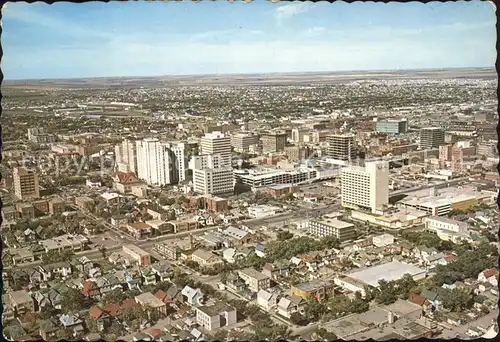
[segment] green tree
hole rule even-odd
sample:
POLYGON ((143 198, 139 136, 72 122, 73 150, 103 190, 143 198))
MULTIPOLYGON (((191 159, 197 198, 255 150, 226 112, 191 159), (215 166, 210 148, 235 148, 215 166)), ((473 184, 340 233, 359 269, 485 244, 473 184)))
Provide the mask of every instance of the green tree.
POLYGON ((84 296, 81 292, 76 289, 68 288, 67 290, 61 293, 62 299, 61 305, 61 309, 65 312, 75 312, 86 309, 89 309, 93 303, 91 300, 84 296))
POLYGON ((394 303, 397 299, 397 291, 395 287, 394 281, 388 282, 386 280, 382 279, 383 280, 379 280, 379 287, 378 292, 375 299, 380 304, 388 305, 394 303))
POLYGON ((463 312, 466 310, 471 308, 473 304, 473 297, 468 289, 464 288, 457 287, 452 290, 446 290, 448 289, 442 290, 440 294, 442 299, 444 308, 454 312, 463 312))
POLYGON ((305 315, 309 321, 316 321, 322 316, 327 313, 328 309, 326 305, 315 300, 309 300, 305 308, 305 315))
POLYGON ((362 313, 368 311, 369 307, 369 302, 362 298, 362 296, 360 292, 356 292, 355 294, 355 298, 351 301, 350 305, 349 312, 354 313, 362 313))
POLYGON ((328 248, 328 249, 333 248, 337 249, 340 248, 341 242, 339 239, 334 236, 329 236, 331 235, 323 237, 320 241, 320 245, 323 249, 328 248))
POLYGON ((324 328, 320 327, 322 328, 317 328, 314 332, 312 337, 315 339, 325 340, 326 341, 331 341, 336 340, 339 338, 333 333, 328 331, 324 328))
POLYGON ((400 297, 407 300, 412 290, 418 285, 417 283, 410 274, 405 274, 402 278, 397 281, 396 282, 397 292, 400 297))

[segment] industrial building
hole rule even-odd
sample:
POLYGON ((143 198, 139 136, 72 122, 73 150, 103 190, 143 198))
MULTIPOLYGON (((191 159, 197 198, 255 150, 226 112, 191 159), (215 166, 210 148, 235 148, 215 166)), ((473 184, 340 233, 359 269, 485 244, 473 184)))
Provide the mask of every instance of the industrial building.
POLYGON ((378 282, 381 280, 394 281, 401 279, 406 274, 410 274, 416 281, 425 278, 426 274, 426 270, 412 265, 395 261, 362 269, 356 269, 354 272, 345 274, 336 278, 335 279, 335 284, 345 289, 354 292, 360 292, 363 296, 365 293, 365 286, 370 286, 377 287, 379 286, 378 282))

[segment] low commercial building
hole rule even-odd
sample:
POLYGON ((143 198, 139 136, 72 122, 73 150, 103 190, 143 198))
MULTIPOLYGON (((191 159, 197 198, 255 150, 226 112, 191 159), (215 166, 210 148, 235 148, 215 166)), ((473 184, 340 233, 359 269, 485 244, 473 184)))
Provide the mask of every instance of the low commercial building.
POLYGON ((86 211, 92 211, 95 207, 95 201, 91 198, 87 196, 81 196, 75 198, 75 205, 80 209, 86 211))
POLYGON ((65 211, 66 205, 64 200, 60 198, 53 198, 48 201, 48 205, 49 213, 52 215, 56 215, 61 214, 65 211))
POLYGON ((34 219, 35 217, 35 209, 33 205, 29 203, 17 203, 16 206, 16 208, 20 215, 22 219, 34 219))
POLYGON ((281 209, 279 208, 274 206, 264 205, 258 205, 250 207, 247 208, 249 217, 257 219, 268 217, 276 215, 276 213, 281 209))
POLYGON ((316 299, 316 300, 320 301, 328 297, 334 293, 335 285, 333 281, 325 280, 315 280, 310 282, 293 285, 291 288, 291 296, 298 296, 306 300, 316 299))
POLYGON ((127 223, 126 228, 130 234, 131 234, 137 239, 141 239, 151 235, 151 226, 143 222, 139 222, 135 223, 127 223))
POLYGON ((220 302, 210 306, 200 306, 196 308, 196 320, 199 325, 208 331, 213 331, 222 327, 226 326, 230 326, 237 323, 237 312, 235 308, 220 302))
POLYGON ((384 247, 390 245, 394 243, 394 236, 390 234, 383 234, 379 235, 373 236, 372 241, 373 245, 377 247, 384 247))
POLYGON ((368 222, 382 228, 393 229, 399 229, 408 228, 413 226, 422 224, 425 217, 429 216, 429 212, 418 210, 411 208, 402 208, 402 210, 395 212, 382 215, 367 213, 359 211, 351 211, 351 219, 360 222, 368 222))
POLYGON ((154 247, 154 250, 161 255, 170 260, 177 260, 180 258, 181 254, 181 250, 182 249, 177 246, 170 243, 160 242, 162 243, 156 243, 154 247))
POLYGON ((191 256, 191 260, 198 263, 200 266, 205 267, 213 267, 217 265, 221 265, 223 264, 223 260, 212 252, 201 249, 198 249, 192 253, 191 256))
POLYGON ((228 200, 220 197, 209 195, 203 196, 204 200, 204 208, 210 211, 215 212, 225 212, 229 211, 228 200))
POLYGON ((425 218, 425 228, 431 231, 436 232, 440 230, 446 230, 455 232, 460 233, 466 233, 470 227, 467 223, 459 221, 444 217, 438 217, 434 216, 425 218))
POLYGON ((183 220, 170 221, 168 222, 173 228, 173 232, 176 233, 193 230, 199 228, 199 223, 197 220, 191 219, 185 219, 183 220))
POLYGON ((275 198, 278 198, 282 196, 287 194, 292 193, 292 194, 298 192, 300 188, 298 186, 291 184, 276 184, 278 185, 273 185, 267 186, 264 190, 264 192, 270 195, 275 198))
POLYGON ((52 251, 61 251, 65 250, 82 251, 88 243, 89 240, 83 235, 76 235, 67 234, 50 239, 42 240, 38 242, 41 247, 47 252, 52 251))
POLYGON ((308 224, 308 231, 313 235, 318 237, 333 236, 342 241, 347 241, 352 239, 355 237, 356 231, 355 227, 353 224, 339 220, 336 218, 331 219, 320 219, 310 220, 308 224))
POLYGON ((234 175, 237 183, 240 183, 253 189, 257 189, 271 185, 284 184, 295 184, 304 183, 316 179, 318 170, 310 168, 300 168, 302 169, 288 170, 280 170, 272 169, 255 171, 253 170, 235 170, 234 175))
POLYGON ((151 255, 147 252, 135 245, 129 244, 124 246, 123 247, 123 252, 125 253, 132 258, 141 266, 147 266, 151 265, 151 255))

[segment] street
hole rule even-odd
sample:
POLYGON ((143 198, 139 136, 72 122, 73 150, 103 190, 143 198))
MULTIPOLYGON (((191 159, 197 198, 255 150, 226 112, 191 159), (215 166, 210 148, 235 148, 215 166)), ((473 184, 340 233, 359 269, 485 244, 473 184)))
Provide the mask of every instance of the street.
POLYGON ((458 334, 463 337, 469 328, 480 326, 487 328, 491 325, 492 321, 496 321, 499 313, 499 309, 492 311, 488 314, 482 317, 475 321, 465 324, 461 326, 454 326, 452 330, 447 329, 443 329, 443 331, 439 337, 445 339, 456 338, 458 334))

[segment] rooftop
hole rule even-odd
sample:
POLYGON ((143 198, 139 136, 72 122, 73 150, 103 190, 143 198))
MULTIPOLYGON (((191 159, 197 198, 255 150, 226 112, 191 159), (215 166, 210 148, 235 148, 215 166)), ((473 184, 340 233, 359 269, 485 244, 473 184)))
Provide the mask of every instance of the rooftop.
POLYGON ((361 270, 357 270, 351 273, 345 274, 350 278, 361 281, 366 284, 371 286, 378 287, 378 281, 383 279, 387 281, 391 281, 396 280, 402 278, 405 274, 409 274, 413 276, 421 274, 426 272, 425 270, 412 265, 407 264, 399 262, 394 261, 388 263, 371 267, 366 268, 361 270))

